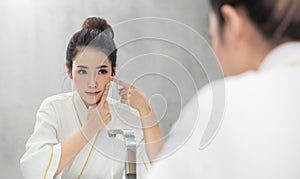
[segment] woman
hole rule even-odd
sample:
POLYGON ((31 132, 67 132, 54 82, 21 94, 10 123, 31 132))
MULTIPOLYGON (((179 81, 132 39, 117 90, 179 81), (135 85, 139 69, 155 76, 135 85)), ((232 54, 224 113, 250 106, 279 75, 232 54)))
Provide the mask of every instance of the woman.
MULTIPOLYGON (((258 1, 248 0, 210 0, 213 11, 210 16, 210 32, 212 36, 213 48, 227 77, 223 80, 219 80, 204 88, 193 98, 185 108, 181 117, 186 126, 190 126, 191 119, 198 118, 197 126, 186 143, 175 153, 169 157, 157 163, 154 167, 149 177, 154 179, 163 178, 245 179, 265 179, 300 178, 300 142, 300 92, 300 4, 300 0, 262 0, 258 1), (225 109, 213 110, 213 106, 224 102, 221 93, 225 93, 225 109), (216 113, 221 114, 219 118, 215 119, 216 113), (192 116, 193 112, 196 116, 192 116)), ((161 154, 167 154, 170 144, 179 138, 173 137, 163 150, 161 154)))
POLYGON ((135 131, 137 143, 137 161, 139 162, 137 172, 138 177, 142 177, 150 167, 149 162, 154 160, 162 145, 163 141, 161 132, 154 113, 147 98, 135 87, 124 82, 114 78, 116 69, 116 58, 117 50, 113 40, 114 34, 110 25, 103 19, 96 17, 91 17, 86 19, 82 26, 82 29, 73 35, 68 45, 66 56, 66 67, 69 76, 74 82, 75 91, 50 97, 43 101, 37 115, 37 119, 34 131, 26 145, 26 151, 21 160, 21 167, 24 178, 121 178, 124 168, 125 150, 124 143, 121 138, 114 139, 108 137, 107 130, 116 128, 125 129, 132 129, 135 131), (114 101, 108 97, 109 86, 112 81, 123 87, 119 93, 121 97, 121 103, 114 101), (129 106, 136 110, 130 110, 129 106))

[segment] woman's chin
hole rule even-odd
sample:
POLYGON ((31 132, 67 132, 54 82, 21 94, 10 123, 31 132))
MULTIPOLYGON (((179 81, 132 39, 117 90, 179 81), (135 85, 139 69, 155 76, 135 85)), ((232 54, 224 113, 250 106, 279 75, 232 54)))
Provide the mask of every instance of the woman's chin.
POLYGON ((85 103, 87 107, 97 105, 100 101, 101 100, 94 99, 90 100, 92 99, 87 99, 86 98, 85 103))

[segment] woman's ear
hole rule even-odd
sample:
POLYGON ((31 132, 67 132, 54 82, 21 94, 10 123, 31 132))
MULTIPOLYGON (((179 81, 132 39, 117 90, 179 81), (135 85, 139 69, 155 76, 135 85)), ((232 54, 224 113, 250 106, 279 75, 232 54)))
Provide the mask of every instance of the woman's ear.
POLYGON ((114 68, 114 73, 112 75, 114 78, 117 74, 117 65, 115 63, 114 68))
POLYGON ((73 80, 72 75, 72 71, 66 63, 65 65, 65 69, 67 72, 70 79, 73 80))
POLYGON ((240 13, 243 11, 241 9, 233 7, 234 6, 228 5, 223 5, 221 8, 221 12, 223 16, 225 21, 224 28, 227 28, 229 34, 226 35, 228 35, 232 38, 237 39, 239 39, 243 33, 245 29, 244 24, 244 18, 245 18, 244 14, 240 13))

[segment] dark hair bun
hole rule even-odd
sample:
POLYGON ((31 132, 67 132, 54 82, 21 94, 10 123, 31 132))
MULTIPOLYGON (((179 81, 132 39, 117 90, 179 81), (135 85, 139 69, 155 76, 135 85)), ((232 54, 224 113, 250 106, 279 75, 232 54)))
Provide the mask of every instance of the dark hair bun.
POLYGON ((105 19, 98 17, 89 17, 84 21, 82 25, 82 29, 96 30, 97 31, 103 32, 108 35, 112 38, 114 37, 114 33, 111 27, 107 22, 105 19))

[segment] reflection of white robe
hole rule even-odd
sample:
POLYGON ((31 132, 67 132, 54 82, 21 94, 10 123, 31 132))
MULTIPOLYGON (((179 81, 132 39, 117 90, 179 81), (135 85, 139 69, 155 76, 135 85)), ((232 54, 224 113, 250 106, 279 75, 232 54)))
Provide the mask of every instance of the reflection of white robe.
MULTIPOLYGON (((73 134, 78 131, 80 127, 80 123, 77 117, 72 101, 72 93, 66 93, 47 98, 42 104, 37 114, 37 120, 35 125, 34 132, 26 144, 26 152, 21 159, 21 168, 24 178, 32 179, 45 178, 53 178, 59 164, 61 152, 61 143, 73 134)), ((136 134, 136 139, 138 144, 137 153, 137 161, 140 163, 137 167, 137 177, 141 178, 151 166, 148 160, 143 143, 143 137, 140 120, 136 111, 124 105, 109 98, 108 100, 112 117, 112 121, 101 132, 81 177, 90 179, 97 178, 109 179, 110 178, 121 178, 124 167, 124 161, 126 154, 122 135, 115 138, 109 138, 107 134, 107 129, 119 128, 122 129, 134 129, 136 134)), ((56 178, 77 178, 80 174, 94 141, 95 137, 90 140, 90 142, 80 152, 74 159, 56 178)), ((77 92, 74 92, 74 102, 81 120, 84 124, 87 114, 87 109, 77 92)))
MULTIPOLYGON (((213 105, 217 105, 224 102, 221 94, 224 92, 221 81, 217 81, 214 85, 216 93, 212 93, 212 86, 208 85, 197 94, 188 104, 183 111, 178 125, 180 132, 169 139, 162 151, 161 156, 168 156, 161 158, 163 159, 155 164, 147 178, 156 179, 175 178, 202 179, 300 179, 300 144, 300 43, 298 42, 284 44, 276 48, 266 57, 261 66, 257 71, 250 71, 240 75, 225 78, 225 109, 212 110, 213 105), (203 137, 207 136, 206 128, 207 124, 211 124, 212 120, 211 116, 219 112, 223 113, 223 119, 219 129, 215 136, 205 148, 200 148, 200 143, 203 137), (176 153, 170 153, 177 143, 184 144, 176 153), (184 141, 181 136, 185 133, 189 133, 193 128, 193 132, 190 137, 186 136, 187 141, 184 141), (213 101, 214 97, 218 99, 213 101)), ((215 125, 215 131, 219 125, 215 125)))

